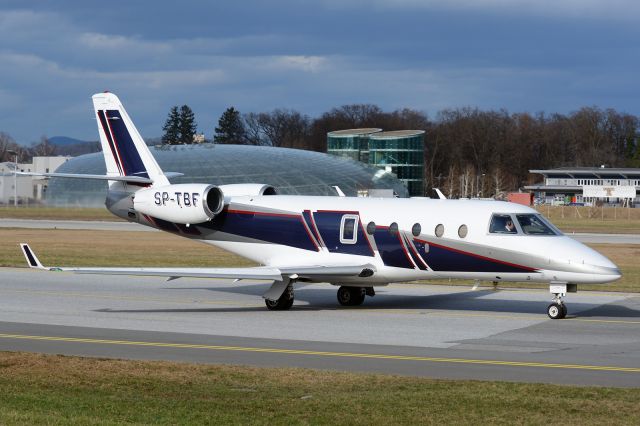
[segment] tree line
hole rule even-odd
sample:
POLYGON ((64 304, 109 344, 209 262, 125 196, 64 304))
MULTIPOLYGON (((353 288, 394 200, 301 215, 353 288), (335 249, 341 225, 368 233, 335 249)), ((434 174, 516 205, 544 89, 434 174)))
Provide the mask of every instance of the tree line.
MULTIPOLYGON (((213 142, 294 148, 326 152, 328 131, 370 127, 387 130, 425 130, 424 174, 426 185, 426 195, 432 195, 431 188, 438 187, 449 197, 499 196, 540 180, 540 176, 530 174, 528 170, 564 167, 640 167, 640 146, 639 117, 612 109, 585 107, 567 114, 551 113, 511 113, 506 110, 484 110, 468 107, 442 110, 431 119, 423 112, 407 108, 386 112, 376 105, 366 104, 354 104, 333 108, 314 119, 295 110, 281 109, 259 113, 242 113, 232 107, 228 108, 219 119, 212 136, 213 142)), ((193 143, 197 128, 193 111, 186 105, 171 108, 165 123, 162 144, 193 143)), ((18 144, 7 134, 0 131, 0 161, 15 161, 10 151, 18 152, 18 162, 27 162, 35 155, 56 155, 56 148, 43 136, 40 143, 27 147, 18 144)))
POLYGON ((19 144, 7 133, 0 131, 0 162, 15 162, 17 153, 17 162, 22 163, 31 161, 34 156, 50 156, 57 155, 56 151, 57 147, 49 142, 49 140, 46 136, 42 136, 39 143, 26 147, 19 144))
POLYGON ((640 167, 640 143, 639 120, 637 116, 611 109, 584 107, 570 114, 520 113, 509 113, 506 109, 485 111, 470 107, 441 110, 432 120, 423 112, 405 108, 386 113, 377 105, 355 104, 334 108, 314 119, 293 110, 277 109, 271 112, 242 114, 234 108, 227 109, 222 115, 215 130, 214 142, 288 147, 326 152, 327 133, 336 130, 373 127, 386 130, 425 130, 425 169, 426 195, 431 195, 431 188, 438 187, 450 197, 502 197, 506 192, 516 190, 540 180, 540 176, 530 174, 528 170, 565 167, 640 167))

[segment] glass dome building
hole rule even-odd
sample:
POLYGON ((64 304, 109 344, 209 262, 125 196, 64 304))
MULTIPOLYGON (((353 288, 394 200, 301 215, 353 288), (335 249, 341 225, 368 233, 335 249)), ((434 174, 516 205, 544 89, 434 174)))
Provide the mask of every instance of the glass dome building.
POLYGON ((348 158, 365 163, 369 163, 369 138, 371 134, 382 132, 382 129, 376 128, 364 128, 360 129, 352 129, 329 132, 327 136, 327 152, 332 155, 348 158))
POLYGON ((424 196, 424 130, 407 130, 382 132, 381 129, 371 128, 353 129, 330 132, 327 135, 327 152, 333 155, 357 160, 375 167, 395 174, 407 186, 410 196, 424 196))
MULTIPOLYGON (((403 183, 391 174, 356 161, 340 158, 317 152, 283 148, 237 145, 198 144, 193 145, 149 147, 152 153, 164 172, 179 172, 185 175, 171 179, 171 183, 207 183, 218 185, 237 183, 260 183, 274 186, 280 194, 317 195, 336 195, 336 184, 348 196, 355 196, 361 191, 371 189, 391 189, 401 198, 409 195, 403 183)), ((106 194, 106 182, 80 179, 52 178, 48 186, 45 200, 48 205, 97 207, 104 205, 106 194)), ((99 152, 73 158, 57 169, 58 173, 106 174, 103 154, 99 152)))
POLYGON ((416 196, 424 196, 424 130, 402 130, 383 132, 371 135, 369 141, 369 164, 373 166, 392 172, 406 185, 411 195, 416 196))

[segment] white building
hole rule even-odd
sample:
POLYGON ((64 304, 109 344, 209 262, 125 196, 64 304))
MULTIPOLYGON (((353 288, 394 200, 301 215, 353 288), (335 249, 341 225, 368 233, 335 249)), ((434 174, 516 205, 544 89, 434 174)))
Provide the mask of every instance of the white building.
POLYGON ((603 202, 607 204, 626 204, 630 202, 636 205, 640 200, 637 193, 640 188, 640 169, 623 168, 587 167, 568 168, 540 170, 530 170, 530 173, 540 174, 545 178, 543 182, 533 185, 525 186, 524 189, 533 192, 538 203, 566 205, 572 204, 583 205, 592 205, 597 202, 603 202))
MULTIPOLYGON (((13 204, 15 195, 18 197, 18 203, 25 203, 42 200, 46 191, 47 185, 47 180, 38 177, 24 176, 14 176, 13 172, 15 165, 13 162, 0 163, 0 204, 13 204), (15 188, 17 182, 17 194, 15 188)), ((63 156, 58 156, 54 157, 33 157, 33 163, 17 163, 18 171, 25 172, 48 173, 53 173, 59 167, 73 157, 63 156)))

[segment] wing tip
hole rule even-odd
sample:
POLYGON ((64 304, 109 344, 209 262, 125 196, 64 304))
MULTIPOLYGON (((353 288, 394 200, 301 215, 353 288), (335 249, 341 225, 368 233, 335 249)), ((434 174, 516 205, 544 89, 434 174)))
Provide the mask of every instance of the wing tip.
POLYGON ((21 249, 27 261, 27 263, 30 268, 41 269, 46 269, 39 260, 33 251, 27 243, 19 243, 21 249))

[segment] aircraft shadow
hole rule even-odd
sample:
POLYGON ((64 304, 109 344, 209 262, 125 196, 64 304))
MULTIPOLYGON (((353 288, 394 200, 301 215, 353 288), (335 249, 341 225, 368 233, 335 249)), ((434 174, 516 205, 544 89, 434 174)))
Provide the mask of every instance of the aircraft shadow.
MULTIPOLYGON (((532 314, 544 313, 550 300, 514 300, 487 298, 482 297, 497 293, 493 290, 483 290, 424 295, 400 295, 380 291, 374 298, 367 297, 363 305, 351 307, 340 306, 335 298, 335 292, 326 289, 306 288, 301 286, 296 291, 296 301, 306 303, 293 305, 292 311, 368 310, 396 310, 403 309, 426 310, 445 310, 488 313, 532 314)), ((620 304, 595 305, 587 303, 573 302, 568 298, 569 317, 587 317, 640 318, 640 311, 620 304)), ((127 310, 109 309, 100 309, 95 312, 118 313, 219 313, 262 312, 267 311, 263 304, 254 306, 229 307, 221 306, 202 308, 132 309, 127 310)), ((206 290, 248 295, 261 296, 266 290, 265 284, 247 284, 231 288, 207 287, 167 287, 166 290, 206 290)))

